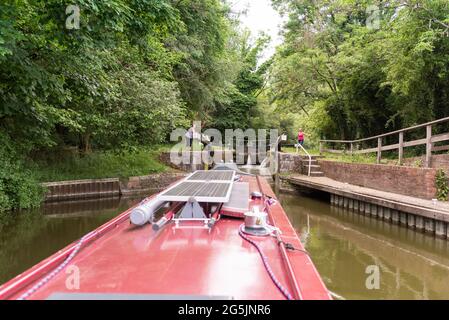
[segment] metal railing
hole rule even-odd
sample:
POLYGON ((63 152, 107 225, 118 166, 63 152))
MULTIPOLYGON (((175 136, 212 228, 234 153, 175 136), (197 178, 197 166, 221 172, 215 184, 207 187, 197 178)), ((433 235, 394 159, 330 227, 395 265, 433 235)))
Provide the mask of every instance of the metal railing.
POLYGON ((295 147, 296 145, 297 154, 299 154, 299 148, 301 148, 305 153, 308 156, 309 160, 309 164, 308 175, 310 178, 311 174, 312 158, 308 151, 300 144, 296 144, 295 147))
POLYGON ((422 145, 426 145, 425 167, 429 168, 431 164, 431 156, 433 151, 442 151, 449 150, 449 145, 435 147, 434 145, 440 142, 449 141, 449 133, 445 133, 436 135, 432 135, 432 127, 437 124, 449 122, 449 117, 448 117, 426 123, 391 132, 367 138, 355 140, 320 140, 320 154, 325 152, 334 153, 345 153, 346 145, 349 145, 349 151, 350 155, 359 154, 377 153, 377 163, 380 163, 382 158, 382 152, 387 151, 398 150, 399 156, 399 164, 402 165, 404 158, 404 148, 422 145), (409 141, 404 141, 404 133, 421 128, 426 128, 426 138, 409 141), (355 145, 365 142, 376 140, 377 138, 377 147, 359 150, 355 145), (398 135, 400 141, 396 144, 382 145, 382 138, 398 135), (331 149, 326 149, 325 145, 330 143, 335 144, 341 144, 345 145, 345 150, 331 149))

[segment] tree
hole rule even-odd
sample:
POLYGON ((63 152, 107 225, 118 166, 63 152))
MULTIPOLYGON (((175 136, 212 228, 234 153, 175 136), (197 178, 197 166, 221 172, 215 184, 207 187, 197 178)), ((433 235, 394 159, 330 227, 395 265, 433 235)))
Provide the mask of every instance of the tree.
POLYGON ((448 35, 449 4, 445 1, 421 1, 409 0, 375 1, 335 0, 307 1, 273 0, 275 7, 290 17, 285 26, 285 42, 278 50, 275 62, 271 90, 272 100, 288 112, 294 110, 309 114, 318 107, 324 109, 331 122, 317 123, 322 136, 329 138, 351 139, 370 136, 448 115, 448 84, 447 71, 449 66, 448 35), (378 6, 375 18, 379 17, 378 25, 373 26, 372 5, 378 6))
POLYGON ((270 40, 267 36, 263 35, 257 39, 254 45, 250 43, 250 33, 246 30, 241 35, 239 45, 236 49, 238 53, 238 61, 244 61, 235 80, 229 86, 227 92, 226 97, 216 104, 217 106, 212 115, 212 125, 216 128, 223 130, 231 128, 237 128, 246 129, 251 126, 251 119, 256 116, 258 111, 256 107, 258 103, 257 97, 265 87, 268 68, 271 64, 271 60, 266 61, 258 66, 259 59, 261 54, 266 47, 270 40))
MULTIPOLYGON (((36 155, 52 153, 68 146, 78 147, 84 153, 99 150, 115 149, 121 151, 166 142, 172 129, 187 125, 187 119, 199 115, 207 119, 214 108, 217 95, 226 95, 228 87, 238 72, 228 67, 232 62, 227 55, 229 39, 234 31, 234 23, 225 4, 219 0, 115 0, 101 1, 81 0, 76 3, 80 13, 79 29, 66 28, 66 0, 5 0, 0 5, 0 137, 9 143, 15 156, 10 159, 7 149, 0 149, 0 161, 5 158, 5 166, 22 170, 25 159, 30 163, 36 155)), ((9 201, 20 194, 19 188, 9 189, 13 182, 3 183, 0 175, 0 201, 7 201, 11 207, 23 207, 24 201, 9 201)), ((24 182, 19 187, 29 186, 24 182)))

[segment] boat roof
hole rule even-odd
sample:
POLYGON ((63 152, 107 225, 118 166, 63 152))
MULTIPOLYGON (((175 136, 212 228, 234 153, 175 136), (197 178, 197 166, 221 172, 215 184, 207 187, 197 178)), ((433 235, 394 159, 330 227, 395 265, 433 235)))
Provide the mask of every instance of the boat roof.
MULTIPOLYGON (((170 223, 158 232, 153 231, 150 224, 140 227, 135 227, 128 222, 131 209, 96 230, 86 240, 83 246, 64 271, 60 272, 37 291, 29 295, 28 299, 229 299, 258 300, 285 299, 270 277, 256 248, 240 236, 238 231, 244 220, 223 216, 211 230, 196 227, 188 223, 177 227, 175 223, 170 223), (68 279, 75 271, 79 271, 80 280, 78 289, 67 286, 68 279)), ((273 236, 254 238, 265 254, 272 270, 281 284, 294 295, 297 288, 296 299, 330 299, 329 294, 311 259, 306 253, 299 251, 287 251, 283 253, 278 242, 273 236)), ((70 254, 77 243, 74 243, 0 287, 0 299, 16 299, 51 272, 70 254)), ((281 239, 299 249, 304 249, 286 214, 279 203, 274 203, 269 213, 269 222, 282 231, 281 239)), ((270 197, 276 197, 266 180, 245 176, 242 181, 248 182, 251 191, 260 191, 270 197)), ((255 200, 249 206, 262 205, 255 200)))

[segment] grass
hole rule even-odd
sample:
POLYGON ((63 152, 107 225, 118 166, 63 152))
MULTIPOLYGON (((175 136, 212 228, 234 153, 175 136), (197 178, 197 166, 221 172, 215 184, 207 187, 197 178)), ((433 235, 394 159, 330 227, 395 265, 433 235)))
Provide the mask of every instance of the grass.
MULTIPOLYGON (((354 163, 358 163, 375 164, 377 159, 376 154, 355 154, 351 156, 350 154, 338 154, 326 152, 322 154, 326 160, 343 162, 354 163)), ((296 153, 296 148, 292 147, 282 147, 283 152, 290 153, 296 153)), ((321 155, 318 149, 307 149, 310 155, 315 156, 321 155)), ((306 154, 300 149, 299 154, 304 155, 306 154)), ((383 162, 387 163, 388 161, 386 158, 383 162)))
MULTIPOLYGON (((347 153, 345 154, 338 154, 326 152, 322 154, 325 160, 343 162, 350 163, 373 164, 377 164, 377 153, 361 154, 357 154, 351 155, 347 153)), ((383 153, 382 157, 381 164, 394 165, 398 165, 398 156, 395 154, 385 154, 383 153)), ((423 165, 421 160, 417 160, 408 166, 417 167, 422 167, 423 165)), ((283 152, 292 153, 296 153, 296 148, 283 148, 283 152)), ((317 156, 320 155, 319 150, 312 149, 307 151, 313 156, 313 155, 317 156)), ((302 151, 300 151, 299 154, 304 155, 306 154, 302 151)), ((413 154, 409 156, 411 158, 415 155, 413 154)), ((407 156, 403 158, 407 160, 407 156)))
MULTIPOLYGON (((296 148, 294 147, 282 147, 282 152, 289 153, 296 153, 296 148)), ((306 146, 306 150, 310 153, 309 154, 313 156, 317 156, 321 153, 319 153, 319 149, 308 149, 306 146)), ((300 154, 304 154, 304 153, 300 148, 299 152, 300 154)))
POLYGON ((136 151, 119 153, 109 151, 107 152, 94 152, 85 156, 73 155, 68 156, 52 161, 40 161, 35 163, 33 169, 36 173, 38 179, 42 182, 87 179, 114 178, 127 178, 133 176, 140 176, 172 170, 160 162, 159 163, 158 156, 163 148, 156 148, 154 149, 140 149, 136 151))
MULTIPOLYGON (((350 154, 336 154, 326 153, 322 155, 324 155, 326 160, 353 163, 375 164, 377 163, 377 158, 376 154, 355 154, 351 156, 350 154)), ((387 163, 387 162, 386 158, 382 163, 387 163)))
MULTIPOLYGON (((326 152, 321 155, 327 160, 351 163, 373 164, 377 164, 377 153, 359 154, 355 154, 351 156, 349 152, 340 154, 326 152)), ((418 167, 423 167, 423 162, 421 158, 425 155, 425 151, 421 145, 416 147, 408 148, 404 149, 404 159, 406 162, 403 166, 418 167)), ((386 151, 382 152, 382 157, 381 164, 384 164, 396 166, 398 165, 398 150, 393 151, 386 151)), ((310 147, 312 148, 309 149, 306 144, 306 148, 309 153, 316 156, 320 155, 319 149, 310 147)), ((292 147, 282 147, 283 152, 292 153, 296 153, 296 148, 292 147)), ((300 149, 301 156, 306 154, 300 149)))

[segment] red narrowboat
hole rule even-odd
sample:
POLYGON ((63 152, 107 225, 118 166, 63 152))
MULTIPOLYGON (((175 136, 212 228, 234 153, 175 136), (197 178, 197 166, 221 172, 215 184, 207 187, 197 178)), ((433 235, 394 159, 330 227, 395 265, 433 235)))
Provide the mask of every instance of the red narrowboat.
POLYGON ((299 300, 332 299, 308 254, 304 249, 291 223, 265 178, 245 174, 230 166, 223 165, 216 170, 195 172, 158 194, 148 198, 137 205, 6 283, 0 287, 0 299, 111 300, 123 299, 138 300, 199 300, 206 299, 271 300, 284 299, 299 300))

